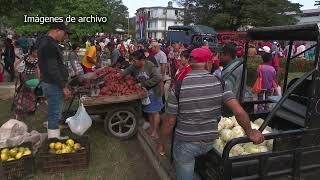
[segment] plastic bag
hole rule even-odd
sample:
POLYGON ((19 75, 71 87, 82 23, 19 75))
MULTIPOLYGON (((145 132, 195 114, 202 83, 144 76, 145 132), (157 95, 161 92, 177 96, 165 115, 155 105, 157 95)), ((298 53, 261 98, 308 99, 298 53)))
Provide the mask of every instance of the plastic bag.
POLYGON ((150 104, 151 102, 149 98, 149 96, 147 96, 147 97, 141 100, 142 105, 145 105, 146 106, 150 104))
POLYGON ((78 135, 81 136, 90 128, 92 124, 92 120, 86 111, 85 108, 83 104, 81 104, 78 109, 75 115, 66 119, 66 121, 68 124, 70 128, 73 133, 78 135))

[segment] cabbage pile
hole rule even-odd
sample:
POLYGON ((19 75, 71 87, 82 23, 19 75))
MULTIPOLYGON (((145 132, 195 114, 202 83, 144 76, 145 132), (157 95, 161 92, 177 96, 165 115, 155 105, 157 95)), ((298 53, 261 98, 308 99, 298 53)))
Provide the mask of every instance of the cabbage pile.
MULTIPOLYGON (((227 118, 228 117, 222 117, 218 125, 219 134, 219 138, 215 140, 214 144, 214 148, 215 148, 220 152, 222 152, 227 142, 235 138, 243 137, 246 136, 245 132, 242 127, 238 124, 236 119, 235 116, 227 118)), ((252 144, 254 143, 239 144, 235 145, 231 150, 229 155, 232 156, 246 155, 248 154, 272 151, 273 144, 273 140, 267 140, 262 143, 258 145, 252 144)), ((263 124, 264 120, 260 118, 251 123, 251 127, 258 130, 261 125, 263 124)), ((265 134, 272 133, 273 130, 272 130, 268 125, 262 133, 265 134)))

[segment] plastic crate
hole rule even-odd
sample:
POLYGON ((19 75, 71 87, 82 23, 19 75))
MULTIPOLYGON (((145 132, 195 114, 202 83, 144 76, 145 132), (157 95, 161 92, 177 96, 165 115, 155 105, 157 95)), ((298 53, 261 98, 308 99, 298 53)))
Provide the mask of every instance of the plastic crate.
MULTIPOLYGON (((16 160, 1 162, 1 170, 3 174, 3 178, 9 180, 14 180, 27 178, 33 176, 35 171, 35 163, 33 155, 32 154, 30 155, 24 156, 20 159, 16 160)), ((32 144, 31 142, 27 142, 18 146, 10 147, 6 147, 9 149, 17 147, 17 148, 22 147, 28 147, 31 151, 32 149, 32 144)), ((0 152, 2 150, 1 148, 0 152)), ((1 178, 1 174, 0 176, 1 178)))
POLYGON ((89 165, 90 155, 90 144, 87 136, 82 138, 72 138, 76 143, 80 143, 83 148, 84 146, 84 149, 82 149, 74 153, 60 154, 55 154, 49 153, 49 144, 52 142, 59 142, 63 143, 66 141, 63 141, 55 139, 49 139, 40 150, 37 161, 39 166, 45 174, 46 173, 50 174, 55 173, 59 173, 67 171, 73 171, 84 170, 88 169, 89 165))

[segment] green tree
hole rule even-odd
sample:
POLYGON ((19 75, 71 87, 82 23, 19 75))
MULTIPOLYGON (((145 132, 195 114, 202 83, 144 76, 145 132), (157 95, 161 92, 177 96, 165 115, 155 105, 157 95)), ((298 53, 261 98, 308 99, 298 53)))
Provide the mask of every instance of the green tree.
POLYGON ((320 6, 320 0, 316 0, 314 6, 320 6))
POLYGON ((248 25, 255 26, 267 26, 282 25, 293 24, 297 21, 293 16, 288 16, 284 13, 293 11, 299 13, 301 5, 297 3, 293 3, 287 0, 270 0, 266 1, 256 0, 227 0, 229 1, 221 0, 176 0, 177 3, 186 8, 185 12, 185 16, 186 24, 191 23, 202 24, 211 26, 217 29, 222 29, 235 30, 240 27, 248 25))

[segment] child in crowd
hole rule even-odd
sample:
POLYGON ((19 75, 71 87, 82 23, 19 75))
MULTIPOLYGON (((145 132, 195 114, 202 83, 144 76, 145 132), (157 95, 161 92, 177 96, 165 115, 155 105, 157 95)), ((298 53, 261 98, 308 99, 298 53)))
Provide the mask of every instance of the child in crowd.
MULTIPOLYGON (((258 93, 258 100, 266 100, 268 96, 270 96, 272 95, 274 90, 276 87, 276 80, 277 76, 276 75, 276 71, 274 67, 273 67, 271 63, 272 59, 272 54, 270 53, 265 53, 262 55, 263 63, 263 64, 258 66, 257 72, 259 75, 259 71, 261 73, 262 77, 262 82, 261 91, 262 92, 258 93)), ((258 111, 266 111, 268 110, 268 106, 265 104, 261 104, 259 105, 258 106, 258 111)))

